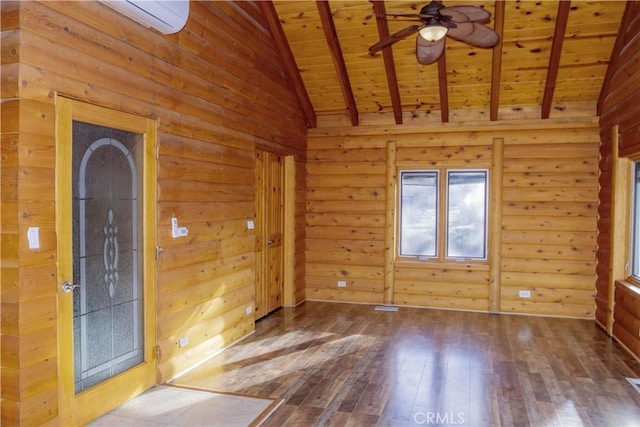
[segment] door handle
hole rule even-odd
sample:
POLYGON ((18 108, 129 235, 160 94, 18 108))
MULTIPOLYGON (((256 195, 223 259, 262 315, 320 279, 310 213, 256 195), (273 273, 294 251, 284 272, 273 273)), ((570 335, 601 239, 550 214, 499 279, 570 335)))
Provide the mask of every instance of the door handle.
POLYGON ((69 281, 65 281, 61 286, 63 292, 68 293, 72 292, 75 289, 80 287, 80 285, 71 283, 69 281))

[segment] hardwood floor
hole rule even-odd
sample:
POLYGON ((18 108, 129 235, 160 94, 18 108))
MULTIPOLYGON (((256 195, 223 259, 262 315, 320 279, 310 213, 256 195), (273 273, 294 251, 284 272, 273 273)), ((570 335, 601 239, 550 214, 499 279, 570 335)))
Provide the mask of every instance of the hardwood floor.
POLYGON ((400 307, 398 312, 375 311, 374 306, 308 302, 295 309, 282 309, 257 322, 255 333, 174 382, 180 384, 285 399, 284 403, 264 424, 270 426, 351 425, 355 426, 386 425, 403 426, 432 425, 496 426, 640 426, 640 395, 624 377, 640 377, 640 364, 590 321, 582 320, 485 314, 400 307))

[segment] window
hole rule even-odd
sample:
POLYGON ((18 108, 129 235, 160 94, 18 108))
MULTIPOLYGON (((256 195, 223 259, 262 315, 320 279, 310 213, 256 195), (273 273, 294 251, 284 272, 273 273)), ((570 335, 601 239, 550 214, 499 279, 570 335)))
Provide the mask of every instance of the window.
POLYGON ((636 162, 634 167, 633 190, 634 195, 633 208, 633 223, 632 246, 632 256, 631 271, 633 276, 640 279, 640 162, 636 162))
POLYGON ((400 256, 434 259, 475 259, 484 260, 487 256, 487 211, 488 189, 488 170, 479 170, 436 169, 420 171, 400 171, 400 201, 399 248, 400 256))
POLYGON ((422 172, 401 172, 400 235, 400 256, 408 256, 436 257, 437 253, 438 221, 438 205, 439 171, 426 171, 422 172))

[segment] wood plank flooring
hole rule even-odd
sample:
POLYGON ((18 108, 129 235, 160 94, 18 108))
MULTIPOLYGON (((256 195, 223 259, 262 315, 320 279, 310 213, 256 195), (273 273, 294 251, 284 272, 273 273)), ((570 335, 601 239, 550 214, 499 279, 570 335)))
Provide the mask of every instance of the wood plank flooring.
POLYGON ((266 426, 375 426, 457 425, 467 426, 640 426, 640 395, 624 377, 640 377, 640 364, 596 326, 593 321, 462 312, 401 307, 398 312, 375 311, 374 306, 316 302, 307 302, 295 309, 282 309, 257 322, 255 333, 174 382, 178 384, 285 399, 285 403, 265 422, 266 426))

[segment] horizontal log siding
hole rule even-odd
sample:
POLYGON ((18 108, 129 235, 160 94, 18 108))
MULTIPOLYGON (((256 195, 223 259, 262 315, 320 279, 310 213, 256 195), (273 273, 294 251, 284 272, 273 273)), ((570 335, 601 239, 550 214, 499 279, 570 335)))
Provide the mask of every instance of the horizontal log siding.
POLYGON ((20 366, 20 350, 19 311, 20 289, 18 285, 19 270, 18 261, 18 192, 19 140, 20 103, 18 99, 19 85, 19 40, 18 4, 3 2, 0 6, 0 26, 2 33, 0 75, 2 77, 0 89, 0 148, 0 254, 2 259, 0 269, 0 387, 2 391, 0 398, 0 424, 15 423, 19 420, 19 401, 18 397, 20 366))
MULTIPOLYGON (((592 318, 594 310, 595 259, 598 181, 598 146, 595 142, 556 144, 545 144, 543 135, 535 146, 520 143, 506 144, 504 152, 501 281, 501 311, 592 318), (519 290, 530 290, 531 299, 520 299, 519 290)), ((585 140, 592 139, 585 134, 585 140)))
POLYGON ((615 300, 613 334, 629 351, 636 355, 640 355, 640 287, 628 283, 620 282, 616 282, 615 287, 615 300))
MULTIPOLYGON (((598 128, 593 121, 562 124, 538 121, 533 124, 494 126, 467 126, 468 130, 456 131, 450 128, 411 129, 389 136, 383 128, 361 126, 357 128, 329 127, 310 131, 307 174, 307 298, 378 304, 384 302, 384 248, 391 243, 385 241, 385 157, 388 140, 396 143, 396 167, 406 169, 427 168, 437 166, 457 168, 492 168, 494 138, 504 139, 502 212, 500 236, 499 281, 500 312, 592 318, 594 309, 595 258, 598 181, 598 128), (519 290, 530 290, 531 299, 519 299, 519 290), (337 280, 346 280, 346 288, 337 287, 337 280)), ((489 311, 491 263, 435 263, 402 258, 393 262, 393 303, 399 305, 489 311)))
POLYGON ((349 141, 323 139, 311 139, 307 156, 306 205, 306 298, 311 299, 374 303, 383 303, 384 230, 385 216, 385 194, 386 153, 384 147, 366 148, 368 138, 355 138, 349 141), (337 281, 345 281, 347 286, 343 288, 337 288, 337 281))
MULTIPOLYGON (((56 331, 55 138, 54 93, 158 120, 159 129, 157 244, 163 248, 158 261, 158 343, 161 348, 160 381, 166 380, 254 330, 253 318, 245 313, 253 300, 255 235, 246 229, 246 220, 254 217, 253 159, 256 145, 304 158, 306 131, 300 109, 282 70, 281 61, 257 3, 238 5, 231 2, 191 2, 191 13, 186 29, 167 37, 141 26, 97 2, 2 2, 2 421, 3 425, 36 425, 56 422, 58 401, 56 331), (27 250, 25 237, 28 226, 40 226, 41 249, 27 250), (175 215, 189 230, 188 238, 170 239, 170 218, 175 215), (179 350, 177 339, 189 335, 189 345, 179 350)), ((304 256, 303 240, 295 252, 304 256)), ((305 297, 301 290, 296 291, 297 301, 305 297)))
MULTIPOLYGON (((2 100, 0 104, 0 244, 1 261, 0 270, 0 369, 0 425, 15 425, 19 420, 20 354, 21 342, 19 311, 20 294, 29 290, 18 287, 19 267, 19 235, 18 237, 20 204, 19 197, 19 139, 20 103, 18 98, 19 88, 19 36, 18 7, 16 3, 10 4, 4 1, 0 6, 2 35, 0 76, 2 77, 0 92, 2 100)), ((34 290, 33 282, 28 289, 34 290)))
MULTIPOLYGON (((408 261, 408 258, 399 258, 395 264, 394 275, 394 303, 404 305, 487 311, 489 310, 489 267, 487 262, 463 263, 452 262, 443 263, 427 261, 408 261)), ((398 143, 395 166, 399 169, 410 170, 427 169, 432 167, 463 168, 481 168, 490 169, 492 162, 492 149, 491 140, 484 137, 473 140, 471 133, 458 133, 435 138, 437 142, 422 146, 417 145, 422 138, 416 136, 415 141, 409 145, 398 143), (447 145, 442 145, 445 140, 447 145)), ((439 203, 444 203, 442 196, 439 203)), ((443 175, 440 179, 446 179, 443 175)))
POLYGON ((605 327, 633 353, 640 358, 640 338, 627 313, 638 313, 640 309, 640 297, 632 290, 633 286, 627 289, 624 283, 615 284, 616 280, 624 279, 625 272, 617 272, 611 275, 613 260, 624 256, 624 242, 620 242, 620 247, 612 247, 610 233, 613 220, 611 214, 613 196, 624 198, 628 197, 628 188, 613 188, 612 163, 612 130, 618 125, 619 158, 640 159, 640 105, 638 101, 640 94, 640 75, 638 71, 640 64, 640 2, 627 2, 616 47, 611 59, 607 76, 606 88, 601 95, 599 107, 601 113, 600 122, 601 151, 600 170, 600 200, 598 230, 597 276, 596 317, 601 325, 605 327))

